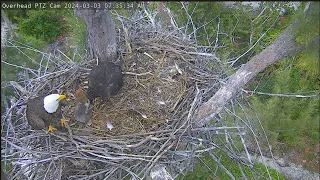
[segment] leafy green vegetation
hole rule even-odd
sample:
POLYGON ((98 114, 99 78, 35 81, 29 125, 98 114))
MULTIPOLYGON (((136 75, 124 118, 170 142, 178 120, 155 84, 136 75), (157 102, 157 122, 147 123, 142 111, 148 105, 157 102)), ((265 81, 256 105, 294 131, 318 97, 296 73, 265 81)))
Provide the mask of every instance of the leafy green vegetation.
MULTIPOLYGON (((310 148, 314 153, 320 139, 319 128, 319 97, 308 98, 286 97, 258 95, 251 99, 254 108, 260 116, 265 128, 267 128, 269 137, 275 137, 278 141, 271 141, 275 154, 288 153, 294 149, 300 152, 300 156, 304 157, 307 161, 311 161, 317 158, 317 154, 308 152, 310 148)), ((301 53, 292 58, 288 58, 280 61, 271 66, 264 72, 257 76, 255 81, 248 85, 248 89, 253 89, 257 88, 256 91, 277 94, 296 94, 301 95, 318 94, 319 90, 319 81, 320 77, 319 72, 319 3, 318 6, 312 6, 317 9, 309 12, 312 14, 300 24, 296 31, 296 41, 302 45, 303 49, 301 53)), ((305 18, 303 14, 298 18, 305 18)), ((318 166, 316 165, 308 165, 311 166, 318 166)), ((316 169, 314 167, 310 169, 316 169)))
MULTIPOLYGON (((303 98, 273 97, 260 95, 252 98, 252 102, 255 109, 261 117, 264 123, 268 129, 278 134, 278 141, 285 144, 287 150, 295 146, 302 148, 306 146, 315 146, 319 139, 319 108, 318 104, 319 102, 318 98, 303 98)), ((278 66, 277 71, 268 77, 263 78, 263 81, 257 89, 257 91, 266 92, 271 92, 275 94, 282 94, 295 93, 303 95, 304 92, 315 92, 319 90, 318 75, 312 67, 308 71, 309 64, 317 64, 319 58, 315 58, 313 53, 310 58, 304 53, 295 59, 293 58, 283 60, 278 62, 273 66, 278 66), (305 62, 306 56, 310 59, 305 62)), ((258 82, 251 84, 252 85, 258 82)))
POLYGON ((49 10, 46 9, 42 10, 28 10, 27 13, 27 18, 25 17, 18 17, 16 18, 18 22, 19 29, 19 33, 20 33, 28 37, 31 36, 36 38, 45 42, 51 42, 55 40, 58 36, 66 32, 67 30, 65 21, 62 15, 63 15, 61 10, 59 11, 49 10))
MULTIPOLYGON (((297 29, 301 32, 298 32, 297 39, 303 39, 306 46, 302 53, 292 58, 282 60, 275 64, 266 71, 266 72, 271 74, 263 78, 262 83, 258 86, 257 91, 266 92, 271 92, 277 94, 283 94, 294 93, 304 95, 305 92, 315 92, 319 91, 319 42, 313 39, 319 39, 319 16, 312 14, 311 19, 306 20, 301 26, 307 26, 311 28, 305 28, 297 29)), ((309 139, 311 143, 310 145, 314 145, 319 139, 319 135, 318 131, 319 127, 319 102, 318 98, 295 98, 258 96, 252 99, 255 108, 257 108, 259 113, 263 113, 262 117, 270 130, 279 133, 279 141, 283 142, 287 145, 294 146, 300 146, 307 145, 305 139, 309 139)), ((319 12, 319 7, 320 6, 313 6, 318 8, 316 11, 311 11, 311 13, 319 12)), ((252 87, 259 84, 255 82, 251 84, 252 87)))
MULTIPOLYGON (((218 179, 225 180, 229 180, 230 178, 217 164, 216 162, 212 160, 208 154, 204 154, 204 158, 203 156, 196 164, 194 168, 193 173, 188 173, 183 177, 179 177, 178 179, 192 180, 196 179, 199 180, 218 179)), ((246 166, 241 166, 241 170, 239 167, 240 165, 236 162, 228 157, 223 153, 222 155, 222 152, 220 156, 219 156, 221 164, 225 166, 232 174, 236 179, 240 179, 245 177, 244 176, 248 179, 256 179, 254 178, 260 176, 261 179, 269 179, 269 177, 267 173, 266 172, 266 167, 262 164, 255 164, 253 168, 250 168, 246 166), (243 174, 241 171, 242 168, 243 174)), ((273 169, 269 168, 270 175, 272 179, 278 179, 283 180, 287 179, 284 176, 273 169)))
POLYGON ((314 41, 316 37, 319 37, 319 16, 320 6, 319 2, 314 2, 316 3, 310 6, 310 10, 306 13, 300 14, 299 18, 302 19, 301 23, 296 29, 297 36, 296 41, 301 44, 305 45, 305 47, 307 47, 314 41))
POLYGON ((216 54, 225 62, 238 57, 243 54, 256 42, 258 42, 253 49, 253 50, 242 56, 235 65, 238 65, 247 62, 248 59, 272 43, 275 38, 282 32, 293 19, 293 10, 285 2, 266 2, 256 9, 254 9, 250 6, 246 6, 236 2, 236 7, 229 7, 221 2, 203 2, 199 3, 195 2, 191 2, 184 9, 181 4, 177 2, 168 3, 168 7, 175 13, 175 17, 180 27, 182 27, 189 23, 187 32, 191 33, 194 32, 192 24, 193 24, 196 29, 197 40, 200 44, 205 45, 212 46, 216 54), (286 8, 286 12, 280 16, 279 15, 282 8, 286 8), (193 18, 191 23, 187 13, 193 18), (188 9, 186 14, 185 10, 188 9))
POLYGON ((68 10, 66 10, 64 17, 68 25, 67 27, 69 27, 66 29, 69 29, 68 34, 68 46, 72 46, 75 47, 75 52, 70 50, 66 52, 66 56, 67 55, 70 57, 74 57, 74 59, 73 60, 77 62, 81 61, 81 57, 87 52, 85 51, 86 45, 86 26, 84 22, 81 19, 74 16, 74 10, 72 9, 68 10), (77 54, 77 56, 73 56, 73 53, 77 54))

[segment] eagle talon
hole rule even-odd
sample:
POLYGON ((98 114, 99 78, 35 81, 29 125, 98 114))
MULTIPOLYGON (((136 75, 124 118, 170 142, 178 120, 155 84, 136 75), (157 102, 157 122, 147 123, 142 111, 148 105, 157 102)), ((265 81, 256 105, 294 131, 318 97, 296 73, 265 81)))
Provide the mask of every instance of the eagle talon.
POLYGON ((48 130, 46 132, 47 135, 50 131, 52 133, 56 130, 58 130, 51 125, 49 125, 48 130))
POLYGON ((66 127, 67 123, 68 121, 69 123, 69 120, 61 119, 61 125, 62 127, 66 127))

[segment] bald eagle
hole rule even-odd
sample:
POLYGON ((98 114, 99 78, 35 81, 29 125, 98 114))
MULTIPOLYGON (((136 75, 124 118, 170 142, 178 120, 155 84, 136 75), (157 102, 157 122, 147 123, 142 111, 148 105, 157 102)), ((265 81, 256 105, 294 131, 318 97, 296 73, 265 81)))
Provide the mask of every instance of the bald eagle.
POLYGON ((64 104, 65 104, 62 100, 66 99, 66 95, 54 94, 49 94, 51 95, 37 97, 28 101, 27 105, 26 114, 27 119, 32 128, 37 130, 47 128, 49 129, 45 133, 53 132, 58 129, 63 129, 60 127, 65 127, 68 120, 63 119, 62 117, 61 110, 61 106, 58 106, 60 102, 64 104), (59 120, 60 118, 60 122, 59 124, 59 120))
POLYGON ((89 75, 89 83, 87 92, 87 96, 90 101, 91 104, 95 98, 100 97, 104 100, 108 98, 110 95, 114 95, 117 94, 123 85, 123 77, 122 72, 120 66, 114 64, 114 63, 110 62, 106 61, 108 62, 102 62, 100 65, 93 67, 89 75))

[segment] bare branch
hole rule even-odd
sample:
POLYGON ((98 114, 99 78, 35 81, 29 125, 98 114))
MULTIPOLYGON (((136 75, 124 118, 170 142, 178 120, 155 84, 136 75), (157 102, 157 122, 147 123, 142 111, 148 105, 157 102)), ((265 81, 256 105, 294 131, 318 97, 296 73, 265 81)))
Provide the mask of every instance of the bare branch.
POLYGON ((280 94, 266 93, 255 91, 250 91, 242 89, 241 89, 242 91, 251 96, 251 95, 256 94, 271 96, 286 97, 304 98, 314 98, 319 97, 319 94, 318 93, 314 95, 308 95, 292 94, 280 94))
POLYGON ((240 67, 236 73, 229 77, 225 85, 222 86, 211 99, 202 105, 199 109, 196 119, 198 126, 202 126, 207 123, 217 114, 222 110, 225 105, 235 93, 239 90, 250 80, 258 73, 265 69, 269 65, 281 59, 292 55, 297 53, 298 47, 295 41, 293 33, 293 29, 296 23, 297 25, 297 20, 284 30, 284 32, 269 46, 260 53, 254 56, 250 61, 240 67))

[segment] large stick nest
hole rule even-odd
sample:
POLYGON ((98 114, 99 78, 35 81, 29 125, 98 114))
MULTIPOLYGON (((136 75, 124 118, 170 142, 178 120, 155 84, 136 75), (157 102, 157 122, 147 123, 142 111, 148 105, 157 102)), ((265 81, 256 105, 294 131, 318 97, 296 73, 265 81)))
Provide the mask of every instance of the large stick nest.
POLYGON ((96 101, 93 111, 92 122, 84 127, 79 126, 74 119, 75 100, 74 96, 76 85, 80 80, 82 89, 86 89, 86 84, 90 70, 95 63, 95 59, 84 58, 79 64, 61 54, 60 58, 41 52, 45 66, 39 66, 39 71, 25 70, 22 83, 11 83, 16 88, 17 98, 13 99, 10 107, 2 119, 3 124, 2 129, 2 154, 6 159, 16 157, 10 162, 6 160, 5 165, 12 167, 10 173, 13 177, 41 179, 102 179, 131 177, 138 180, 149 175, 155 165, 166 165, 168 171, 175 177, 187 169, 192 168, 195 157, 204 152, 217 148, 219 146, 198 137, 206 137, 209 131, 214 130, 214 134, 219 134, 219 130, 236 134, 240 133, 238 128, 233 132, 232 128, 192 128, 192 118, 195 111, 200 104, 208 99, 219 87, 219 79, 223 74, 218 60, 213 53, 206 53, 206 48, 197 46, 192 40, 186 40, 175 27, 169 31, 147 20, 138 14, 130 20, 117 15, 122 30, 119 34, 119 56, 123 61, 124 85, 119 94, 111 97, 105 102, 96 101), (55 92, 67 94, 69 105, 63 108, 64 117, 70 121, 67 133, 57 132, 48 135, 43 131, 32 130, 28 124, 25 115, 25 103, 31 98, 41 94, 49 94, 55 92), (114 127, 110 131, 106 126, 106 120, 110 120, 114 127))
MULTIPOLYGON (((177 54, 174 52, 185 51, 193 52, 196 49, 192 45, 186 46, 183 41, 176 39, 168 39, 171 37, 162 37, 159 34, 158 37, 146 39, 148 41, 134 42, 130 43, 132 52, 127 52, 123 54, 124 70, 125 75, 123 88, 119 94, 110 98, 107 102, 96 101, 93 111, 92 126, 91 125, 92 133, 99 136, 116 135, 122 135, 136 133, 144 133, 156 130, 160 127, 168 124, 179 119, 184 118, 190 106, 191 101, 185 98, 186 95, 190 95, 195 92, 195 84, 200 84, 204 82, 214 82, 210 74, 198 68, 187 60, 196 59, 196 55, 183 55, 177 54), (111 122, 115 128, 111 130, 107 129, 106 122, 107 120, 111 122), (185 112, 180 111, 185 110, 185 112)), ((66 118, 73 119, 75 106, 74 98, 69 99, 71 105, 64 109, 66 118)), ((76 81, 64 89, 71 98, 75 90, 73 84, 78 83, 76 81)), ((87 74, 82 74, 78 73, 82 82, 81 88, 86 89, 86 82, 88 82, 87 74)))

